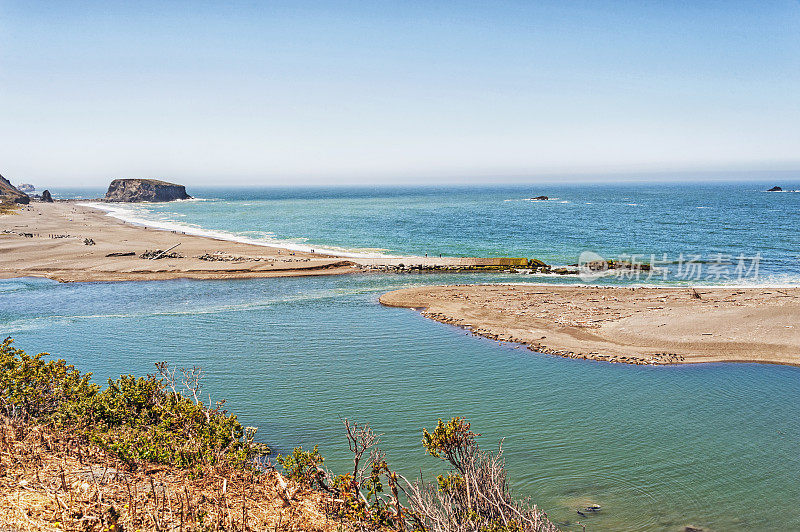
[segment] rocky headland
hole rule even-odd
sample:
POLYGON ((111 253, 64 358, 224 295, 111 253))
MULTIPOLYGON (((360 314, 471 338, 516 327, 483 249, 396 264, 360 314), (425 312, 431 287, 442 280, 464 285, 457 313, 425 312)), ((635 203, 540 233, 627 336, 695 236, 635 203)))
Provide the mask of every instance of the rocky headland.
POLYGON ((28 204, 30 200, 29 196, 12 185, 9 180, 0 175, 0 203, 5 203, 28 204))

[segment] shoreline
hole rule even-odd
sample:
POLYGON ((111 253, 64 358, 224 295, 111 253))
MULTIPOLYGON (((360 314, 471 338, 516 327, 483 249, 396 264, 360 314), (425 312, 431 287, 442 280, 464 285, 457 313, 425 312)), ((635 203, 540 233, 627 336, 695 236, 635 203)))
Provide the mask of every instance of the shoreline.
MULTIPOLYGON (((205 229, 172 221, 157 222, 138 217, 134 212, 125 209, 123 205, 133 205, 116 202, 105 202, 98 200, 62 200, 76 203, 77 206, 89 208, 103 213, 107 216, 124 223, 155 230, 170 231, 176 231, 183 234, 229 242, 235 242, 248 245, 285 250, 292 252, 311 253, 312 248, 315 255, 326 255, 344 258, 367 259, 396 258, 396 256, 379 253, 372 253, 353 251, 342 249, 324 248, 278 241, 274 242, 239 236, 233 233, 221 230, 205 229), (132 215, 126 217, 125 212, 132 215)), ((211 200, 201 198, 195 198, 187 200, 173 200, 177 202, 202 202, 211 200)))
POLYGON ((505 285, 464 285, 416 287, 389 292, 380 296, 380 303, 386 306, 408 308, 420 311, 424 317, 465 329, 476 335, 501 342, 521 344, 533 351, 563 357, 639 365, 666 365, 690 363, 734 362, 775 364, 800 366, 800 300, 800 287, 782 288, 754 287, 742 288, 720 287, 695 288, 701 299, 693 297, 691 288, 558 286, 554 285, 505 285))
POLYGON ((32 202, 0 217, 0 278, 43 277, 63 282, 84 282, 188 279, 222 279, 325 275, 373 272, 448 271, 500 271, 523 262, 527 264, 527 259, 460 257, 364 256, 300 251, 266 243, 257 244, 134 223, 109 215, 106 210, 84 205, 82 200, 62 200, 52 203, 32 202))

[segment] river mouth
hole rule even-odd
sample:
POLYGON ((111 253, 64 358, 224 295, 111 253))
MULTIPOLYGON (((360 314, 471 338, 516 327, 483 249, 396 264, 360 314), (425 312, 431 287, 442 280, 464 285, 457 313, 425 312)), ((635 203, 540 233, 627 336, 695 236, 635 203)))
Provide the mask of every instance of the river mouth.
MULTIPOLYGON (((372 275, 326 278, 61 284, 41 279, 0 280, 0 328, 28 352, 47 351, 93 373, 96 383, 121 373, 148 374, 161 359, 175 366, 200 364, 207 373, 204 391, 214 399, 225 398, 244 424, 260 426, 259 438, 283 453, 294 446, 319 444, 332 469, 347 468, 348 457, 339 417, 369 421, 383 437, 389 463, 411 476, 441 472, 441 465, 421 450, 421 429, 433 425, 438 417, 467 416, 486 447, 495 447, 502 438, 514 489, 532 499, 566 530, 580 530, 579 521, 592 530, 678 530, 689 524, 715 530, 800 528, 796 512, 787 511, 800 498, 796 446, 800 432, 800 372, 799 368, 750 364, 719 364, 661 367, 625 366, 547 356, 475 337, 462 330, 425 319, 411 310, 381 307, 377 297, 386 291, 419 283, 453 282, 463 276, 372 275), (603 509, 583 517, 576 512, 594 503, 603 509)), ((475 276, 471 281, 482 282, 496 276, 475 276)))

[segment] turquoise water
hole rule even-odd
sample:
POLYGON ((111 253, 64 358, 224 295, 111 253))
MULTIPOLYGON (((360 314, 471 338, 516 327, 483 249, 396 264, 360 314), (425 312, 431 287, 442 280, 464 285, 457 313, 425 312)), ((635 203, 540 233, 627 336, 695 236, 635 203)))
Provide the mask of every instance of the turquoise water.
MULTIPOLYGON (((712 184, 562 185, 535 185, 505 187, 396 188, 189 190, 202 201, 116 206, 118 216, 175 228, 261 242, 308 248, 401 255, 510 256, 537 258, 556 265, 577 263, 580 252, 595 251, 608 258, 634 254, 646 262, 653 256, 674 270, 681 256, 707 265, 719 255, 750 258, 759 255, 759 282, 796 283, 800 280, 800 192, 766 193, 766 183, 716 183, 712 184), (550 201, 526 201, 533 196, 549 195, 550 201)), ((782 183, 787 190, 800 190, 800 183, 782 183)))
MULTIPOLYGON (((574 283, 578 278, 507 275, 355 275, 321 278, 64 284, 34 279, 0 280, 0 335, 10 335, 28 352, 48 351, 94 373, 98 381, 124 373, 152 373, 156 361, 202 366, 206 370, 205 390, 215 399, 224 398, 245 424, 260 426, 259 437, 279 452, 318 443, 333 469, 345 469, 348 459, 339 418, 369 421, 384 437, 390 463, 410 476, 434 474, 440 464, 422 453, 420 431, 442 417, 466 415, 489 447, 502 438, 515 490, 531 497, 567 530, 580 530, 576 508, 597 502, 604 510, 581 520, 589 530, 679 530, 688 523, 712 530, 800 530, 800 368, 748 364, 641 367, 556 358, 470 336, 459 329, 426 320, 414 311, 381 307, 376 298, 385 291, 419 283, 510 282, 574 283)), ((766 193, 763 182, 704 185, 554 186, 447 188, 190 190, 200 201, 116 207, 115 216, 157 226, 271 244, 362 253, 535 256, 553 264, 574 264, 582 251, 591 250, 606 256, 666 254, 668 272, 677 274, 680 254, 699 256, 698 262, 708 268, 715 254, 760 256, 758 275, 744 279, 746 283, 800 284, 800 193, 766 193), (525 201, 542 193, 552 198, 546 202, 525 201)), ((56 195, 96 197, 101 191, 55 191, 56 195)), ((704 271, 699 283, 739 283, 737 279, 707 278, 704 271)), ((603 279, 603 283, 643 282, 647 279, 603 279)), ((683 282, 675 276, 647 282, 683 282)))
MULTIPOLYGON (((206 371, 205 389, 214 399, 224 398, 245 424, 260 426, 259 437, 279 452, 318 442, 333 469, 345 469, 348 459, 340 425, 341 416, 369 422, 384 435, 389 461, 408 475, 430 474, 440 465, 422 452, 420 428, 433 425, 437 417, 467 415, 487 447, 505 438, 504 446, 515 490, 531 497, 567 530, 579 530, 575 509, 590 502, 603 505, 601 513, 582 520, 589 530, 678 530, 689 523, 713 530, 800 530, 800 457, 800 368, 747 364, 640 367, 556 358, 466 335, 464 331, 424 319, 415 311, 381 307, 376 300, 383 291, 420 283, 464 281, 464 276, 412 275, 355 275, 320 278, 67 284, 32 279, 0 281, 0 332, 15 337, 18 346, 31 352, 48 351, 94 373, 98 381, 127 372, 142 374, 153 371, 155 361, 166 360, 175 366, 200 364, 206 371)), ((505 280, 515 277, 471 276, 472 281, 505 280)))

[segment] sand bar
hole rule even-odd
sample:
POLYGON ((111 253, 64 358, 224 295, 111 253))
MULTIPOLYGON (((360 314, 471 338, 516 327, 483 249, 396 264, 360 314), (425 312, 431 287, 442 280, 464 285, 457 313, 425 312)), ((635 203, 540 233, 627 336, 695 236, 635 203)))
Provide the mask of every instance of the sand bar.
POLYGON ((660 364, 718 362, 751 362, 800 365, 800 288, 697 288, 698 300, 688 288, 610 288, 575 286, 465 285, 409 288, 384 294, 380 300, 384 305, 420 309, 426 317, 445 323, 463 327, 479 335, 497 340, 524 344, 531 350, 573 358, 581 358, 633 364, 660 364))

